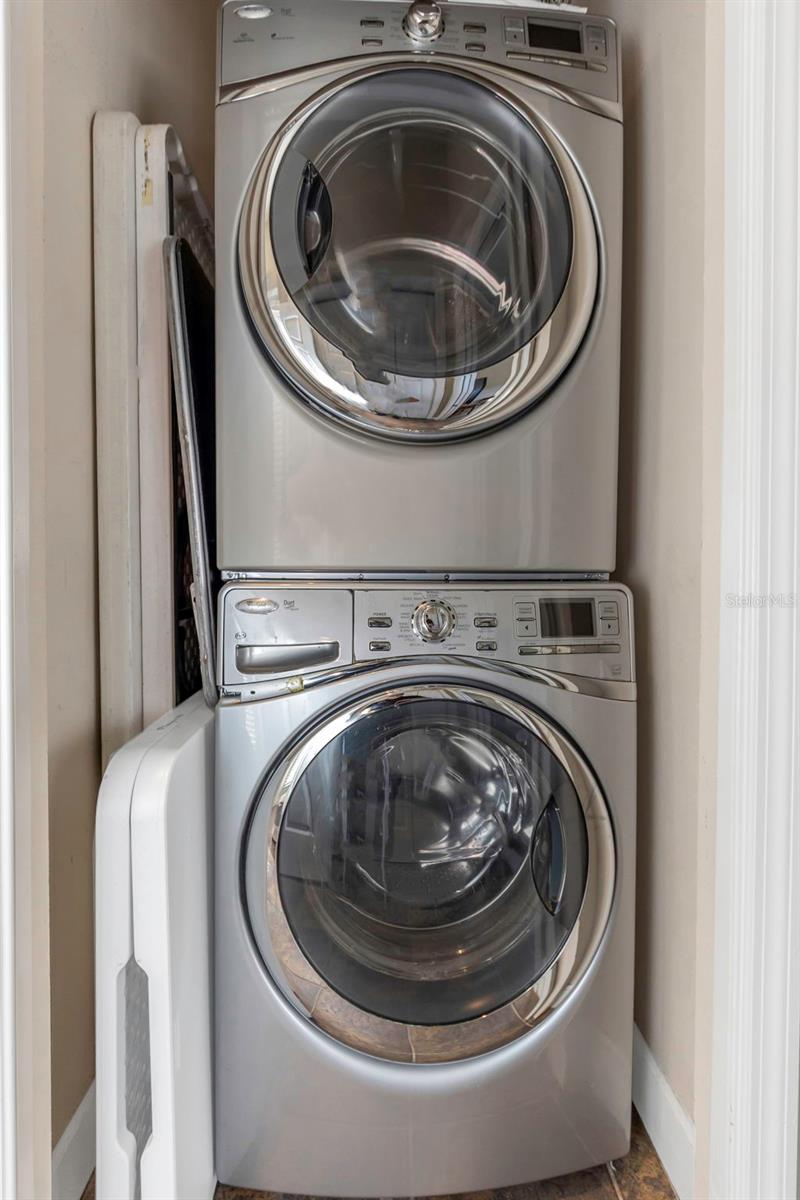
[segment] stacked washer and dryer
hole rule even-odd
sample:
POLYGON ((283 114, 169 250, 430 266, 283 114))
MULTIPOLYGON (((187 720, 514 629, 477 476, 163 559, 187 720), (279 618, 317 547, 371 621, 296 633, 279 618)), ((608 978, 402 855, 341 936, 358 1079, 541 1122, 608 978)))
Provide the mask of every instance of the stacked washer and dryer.
POLYGON ((289 6, 226 0, 221 7, 217 141, 218 556, 226 581, 219 601, 215 809, 215 1172, 227 1184, 309 1196, 432 1195, 504 1187, 576 1170, 624 1154, 630 1137, 635 805, 635 684, 631 595, 609 578, 615 567, 619 379, 622 135, 619 40, 612 21, 554 7, 350 0, 293 0, 289 6))

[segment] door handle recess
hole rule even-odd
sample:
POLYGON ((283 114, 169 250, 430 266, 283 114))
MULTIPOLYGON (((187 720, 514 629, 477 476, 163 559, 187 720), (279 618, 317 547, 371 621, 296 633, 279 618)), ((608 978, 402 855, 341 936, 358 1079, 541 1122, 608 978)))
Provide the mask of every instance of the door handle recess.
POLYGON ((239 645, 236 648, 236 666, 239 673, 246 675, 260 675, 274 673, 280 673, 328 664, 336 661, 340 655, 340 643, 336 640, 316 643, 300 644, 239 645))
POLYGON ((560 812, 556 799, 552 797, 539 818, 534 834, 532 856, 532 867, 535 886, 543 905, 551 915, 556 915, 560 908, 566 883, 567 858, 566 837, 560 812))
POLYGON ((298 235, 308 279, 312 277, 324 259, 330 243, 333 223, 332 206, 328 190, 320 174, 312 163, 308 162, 305 167, 297 209, 298 219, 298 235))

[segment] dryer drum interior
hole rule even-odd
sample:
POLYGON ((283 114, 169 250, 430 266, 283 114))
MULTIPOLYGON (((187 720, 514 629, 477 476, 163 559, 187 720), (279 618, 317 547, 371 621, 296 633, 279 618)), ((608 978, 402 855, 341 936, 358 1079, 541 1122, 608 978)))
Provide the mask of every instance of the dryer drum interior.
POLYGON ((429 685, 372 699, 327 722, 298 749, 263 794, 246 855, 250 900, 265 907, 250 914, 267 966, 312 1019, 342 1041, 382 1056, 438 1061, 479 1053, 520 1036, 543 1018, 583 974, 607 922, 614 875, 610 821, 597 786, 574 750, 570 761, 562 736, 529 710, 504 697, 464 688, 437 688, 429 685))
POLYGON ((245 299, 261 340, 300 391, 328 412, 368 432, 398 437, 448 438, 487 430, 530 406, 564 371, 586 335, 598 288, 597 236, 584 186, 565 148, 521 106, 467 73, 436 67, 407 67, 365 73, 314 102, 268 149, 246 199, 240 242, 240 266, 245 299))

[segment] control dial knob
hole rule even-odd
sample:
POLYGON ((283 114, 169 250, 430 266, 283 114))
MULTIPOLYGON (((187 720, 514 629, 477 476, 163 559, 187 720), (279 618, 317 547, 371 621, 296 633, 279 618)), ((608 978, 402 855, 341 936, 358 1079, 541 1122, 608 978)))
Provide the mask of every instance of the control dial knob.
POLYGON ((456 626, 456 615, 453 609, 446 603, 440 600, 428 600, 419 604, 412 615, 412 626, 416 635, 425 642, 440 642, 446 639, 456 626))
POLYGON ((438 4, 429 0, 415 0, 408 10, 404 22, 406 32, 409 36, 418 41, 429 42, 438 38, 443 31, 443 20, 442 11, 438 4))

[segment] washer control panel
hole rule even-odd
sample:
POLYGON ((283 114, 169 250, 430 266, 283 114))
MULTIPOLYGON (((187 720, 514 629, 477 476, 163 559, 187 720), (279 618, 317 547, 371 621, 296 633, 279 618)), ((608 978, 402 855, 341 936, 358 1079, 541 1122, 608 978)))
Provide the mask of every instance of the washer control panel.
POLYGON ((387 0, 294 0, 290 3, 253 3, 248 0, 224 0, 220 24, 220 83, 222 88, 329 61, 385 54, 431 56, 442 55, 501 65, 514 71, 537 76, 570 89, 616 103, 619 96, 619 69, 616 27, 608 18, 536 7, 531 9, 430 0, 395 3, 387 0))
POLYGON ((415 658, 499 661, 557 673, 624 682, 634 680, 631 602, 627 589, 612 584, 455 586, 316 582, 305 584, 260 581, 228 583, 219 596, 218 678, 223 688, 247 698, 260 694, 259 687, 274 680, 278 686, 302 690, 304 678, 358 664, 415 658))
POLYGON ((354 619, 354 652, 357 660, 437 653, 520 662, 587 675, 631 680, 633 659, 628 594, 624 589, 549 586, 535 591, 511 587, 499 591, 476 588, 360 589, 355 592, 354 619))

